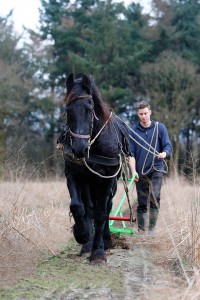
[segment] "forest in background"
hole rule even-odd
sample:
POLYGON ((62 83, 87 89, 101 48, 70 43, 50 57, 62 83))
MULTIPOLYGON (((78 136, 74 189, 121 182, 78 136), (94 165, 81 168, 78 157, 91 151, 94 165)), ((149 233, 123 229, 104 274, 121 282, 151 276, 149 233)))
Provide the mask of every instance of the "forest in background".
POLYGON ((173 147, 173 163, 176 169, 182 174, 190 174, 199 170, 200 164, 200 34, 200 3, 196 0, 152 0, 152 9, 149 14, 145 13, 140 5, 133 2, 126 7, 123 2, 86 0, 82 1, 50 0, 41 0, 39 32, 26 29, 30 39, 28 43, 23 41, 23 37, 15 33, 12 22, 12 11, 6 16, 0 16, 0 157, 1 175, 6 164, 11 160, 19 163, 19 156, 22 156, 27 165, 36 166, 44 161, 45 171, 49 175, 55 175, 62 171, 59 164, 60 160, 54 155, 56 151, 56 141, 62 126, 65 122, 63 101, 65 90, 65 82, 68 75, 72 72, 76 75, 82 73, 93 76, 100 90, 103 97, 113 108, 118 115, 129 124, 133 124, 137 120, 135 108, 138 101, 143 100, 150 102, 153 112, 153 119, 166 123, 173 147))

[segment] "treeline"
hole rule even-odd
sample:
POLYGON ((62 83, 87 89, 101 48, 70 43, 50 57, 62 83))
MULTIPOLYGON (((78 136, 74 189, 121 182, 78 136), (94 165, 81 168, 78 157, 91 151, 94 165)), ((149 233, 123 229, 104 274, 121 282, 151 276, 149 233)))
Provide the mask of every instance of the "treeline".
POLYGON ((131 124, 136 121, 135 106, 137 102, 144 99, 150 102, 153 112, 153 118, 166 124, 173 144, 173 156, 176 169, 187 174, 195 167, 197 171, 199 167, 200 145, 200 16, 200 3, 196 0, 170 0, 166 1, 158 0, 152 1, 152 9, 150 14, 145 13, 140 5, 133 2, 126 7, 123 2, 86 0, 82 1, 52 0, 41 0, 39 33, 28 30, 31 42, 22 44, 22 38, 14 33, 12 22, 12 14, 0 17, 0 146, 1 167, 5 160, 23 150, 24 156, 32 165, 45 160, 49 171, 56 173, 56 160, 53 155, 55 151, 56 141, 61 124, 65 123, 63 101, 66 77, 72 72, 76 74, 83 73, 93 75, 103 97, 125 121, 131 124))

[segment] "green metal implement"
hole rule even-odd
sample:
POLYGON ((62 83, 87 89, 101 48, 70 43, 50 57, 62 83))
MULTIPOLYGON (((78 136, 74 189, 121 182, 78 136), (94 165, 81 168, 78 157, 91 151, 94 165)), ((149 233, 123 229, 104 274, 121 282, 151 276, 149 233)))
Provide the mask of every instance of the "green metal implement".
MULTIPOLYGON (((123 216, 122 207, 126 198, 127 198, 126 192, 124 192, 123 196, 116 210, 112 211, 109 217, 109 226, 110 232, 115 233, 119 235, 122 234, 126 234, 135 235, 134 230, 133 228, 127 228, 125 221, 129 221, 131 225, 130 218, 131 217, 125 217, 123 216), (120 221, 122 226, 121 228, 117 227, 114 226, 114 222, 117 222, 115 221, 120 221), (114 215, 111 215, 112 214, 114 215)), ((129 191, 130 189, 134 183, 137 178, 135 174, 132 178, 128 179, 129 182, 127 187, 129 191)))

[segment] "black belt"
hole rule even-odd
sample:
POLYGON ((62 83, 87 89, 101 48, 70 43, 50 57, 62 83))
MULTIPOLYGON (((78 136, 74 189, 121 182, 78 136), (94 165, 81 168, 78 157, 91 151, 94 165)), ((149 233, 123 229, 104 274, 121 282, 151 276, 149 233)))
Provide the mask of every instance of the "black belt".
POLYGON ((120 160, 119 156, 115 158, 106 157, 98 155, 92 154, 91 155, 90 153, 89 158, 85 158, 86 162, 89 162, 96 163, 108 166, 115 166, 120 164, 120 160))
MULTIPOLYGON (((120 164, 120 157, 113 158, 97 155, 89 153, 89 158, 85 158, 86 162, 95 163, 108 166, 115 166, 120 164)), ((68 155, 72 158, 74 158, 74 156, 72 152, 71 147, 65 144, 64 151, 64 155, 68 155)))

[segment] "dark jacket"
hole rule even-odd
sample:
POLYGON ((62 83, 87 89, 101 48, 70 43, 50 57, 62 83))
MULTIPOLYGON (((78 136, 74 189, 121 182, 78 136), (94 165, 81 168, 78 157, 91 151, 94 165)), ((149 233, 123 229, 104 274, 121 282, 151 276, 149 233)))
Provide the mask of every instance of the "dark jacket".
POLYGON ((132 129, 135 133, 134 134, 131 130, 130 135, 137 141, 134 141, 130 138, 131 155, 135 158, 136 162, 136 170, 139 175, 144 175, 144 173, 151 174, 155 169, 164 172, 164 162, 156 157, 151 153, 147 153, 149 148, 151 152, 155 151, 147 145, 144 141, 140 139, 140 137, 144 139, 147 143, 152 145, 152 147, 156 149, 158 153, 165 151, 167 154, 167 158, 171 157, 172 149, 170 141, 166 127, 163 123, 158 123, 158 133, 155 127, 157 122, 152 121, 150 127, 145 128, 139 124, 134 125, 132 129), (145 149, 138 145, 137 142, 142 145, 145 149), (140 136, 139 138, 137 134, 140 136), (152 138, 153 135, 153 140, 152 138), (153 167, 152 165, 153 162, 153 167))

